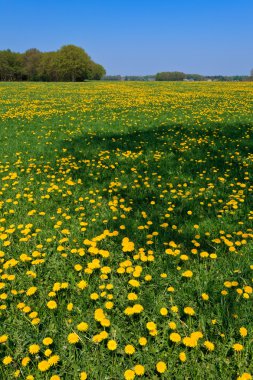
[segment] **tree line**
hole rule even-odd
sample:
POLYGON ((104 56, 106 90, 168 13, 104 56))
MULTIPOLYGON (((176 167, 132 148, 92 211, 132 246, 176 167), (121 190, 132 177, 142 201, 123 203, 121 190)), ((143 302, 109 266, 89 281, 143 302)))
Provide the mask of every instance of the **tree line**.
POLYGON ((250 76, 244 75, 224 76, 220 75, 212 76, 206 76, 198 74, 186 74, 182 72, 161 72, 156 74, 156 75, 134 76, 108 75, 104 76, 101 80, 110 81, 224 81, 222 82, 229 81, 240 81, 238 82, 247 81, 253 81, 253 70, 251 70, 250 76))
POLYGON ((70 81, 99 80, 104 76, 106 72, 103 66, 94 62, 86 52, 80 47, 73 45, 64 45, 59 50, 50 52, 42 52, 35 48, 29 49, 23 53, 14 52, 8 49, 0 51, 0 81, 70 81))
POLYGON ((206 81, 210 80, 215 81, 249 81, 253 80, 253 71, 252 71, 250 76, 241 75, 229 76, 218 75, 214 76, 205 76, 197 74, 186 74, 182 72, 161 72, 156 74, 155 79, 157 81, 181 81, 185 80, 192 81, 206 81))

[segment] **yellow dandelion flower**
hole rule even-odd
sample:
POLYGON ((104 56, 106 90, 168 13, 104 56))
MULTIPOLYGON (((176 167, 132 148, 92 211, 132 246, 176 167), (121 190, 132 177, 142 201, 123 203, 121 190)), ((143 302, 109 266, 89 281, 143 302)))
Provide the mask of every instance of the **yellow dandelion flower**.
POLYGON ((240 334, 242 337, 246 337, 248 333, 247 329, 245 327, 241 327, 239 330, 240 334))
POLYGON ((32 354, 37 354, 40 350, 40 346, 36 344, 34 344, 29 347, 29 352, 32 354))
POLYGON ((58 375, 52 375, 50 378, 50 380, 61 380, 60 376, 58 375))
POLYGON ((181 341, 181 337, 180 334, 176 333, 171 333, 169 337, 169 339, 173 342, 177 343, 181 341))
POLYGON ((78 342, 79 340, 79 336, 74 332, 75 333, 70 333, 67 338, 69 343, 72 344, 74 344, 78 342))
POLYGON ((88 330, 89 326, 88 323, 84 322, 82 322, 78 324, 77 327, 78 330, 83 332, 88 330))
POLYGON ((48 362, 50 366, 56 365, 59 361, 60 359, 59 355, 54 355, 50 357, 49 356, 48 362))
POLYGON ((53 343, 53 339, 49 337, 47 337, 43 339, 43 344, 46 346, 48 346, 52 344, 53 343))
POLYGON ((114 340, 109 340, 107 344, 107 348, 112 351, 116 350, 117 346, 117 342, 114 340))
POLYGON ((204 345, 207 349, 207 350, 212 351, 215 349, 215 345, 211 342, 210 341, 206 341, 205 340, 204 345))
POLYGON ((135 349, 133 345, 131 345, 129 344, 125 346, 124 350, 126 354, 131 355, 135 353, 135 349))
POLYGON ((134 366, 134 371, 137 376, 141 376, 144 375, 145 371, 145 367, 142 365, 138 364, 134 366))
POLYGON ((52 300, 47 303, 47 307, 50 309, 56 309, 57 307, 57 303, 54 301, 52 300))
POLYGON ((156 368, 157 372, 162 373, 163 373, 167 370, 167 366, 165 362, 161 361, 160 361, 156 364, 156 368))
POLYGON ((139 339, 139 343, 141 346, 145 346, 147 343, 147 339, 144 337, 140 337, 139 339))
POLYGON ((130 370, 126 370, 124 373, 124 379, 127 380, 133 380, 135 377, 135 373, 134 371, 129 369, 130 370))
POLYGON ((2 361, 4 365, 9 365, 13 360, 14 359, 10 356, 5 356, 3 360, 2 361))
POLYGON ((243 345, 239 344, 240 343, 236 343, 232 346, 234 350, 234 351, 239 352, 243 350, 244 349, 243 345))
POLYGON ((179 358, 181 362, 185 362, 187 360, 185 352, 180 352, 179 354, 179 358))
POLYGON ((184 309, 184 313, 191 316, 195 315, 195 312, 193 308, 189 307, 185 307, 184 309))
POLYGON ((38 363, 38 368, 41 372, 45 372, 46 371, 50 368, 50 363, 49 365, 48 361, 44 360, 38 363))

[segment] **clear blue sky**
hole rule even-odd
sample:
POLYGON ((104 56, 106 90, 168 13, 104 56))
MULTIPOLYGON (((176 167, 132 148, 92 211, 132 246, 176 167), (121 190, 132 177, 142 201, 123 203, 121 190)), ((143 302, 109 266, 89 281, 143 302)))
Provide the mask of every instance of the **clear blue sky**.
POLYGON ((225 75, 248 74, 253 65, 253 0, 111 0, 0 0, 0 50, 9 48, 13 50, 22 52, 31 47, 36 47, 43 51, 55 50, 65 44, 75 44, 84 48, 95 61, 102 64, 107 69, 107 74, 138 75, 151 74, 161 71, 183 71, 189 73, 197 73, 210 75, 221 74, 225 75))

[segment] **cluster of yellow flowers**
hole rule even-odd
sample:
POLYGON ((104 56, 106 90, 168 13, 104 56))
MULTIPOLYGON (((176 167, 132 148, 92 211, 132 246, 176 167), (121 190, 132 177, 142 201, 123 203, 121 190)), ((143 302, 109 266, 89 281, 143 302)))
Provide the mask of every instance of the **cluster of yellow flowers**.
POLYGON ((7 378, 62 380, 71 376, 79 380, 114 378, 130 380, 136 378, 205 378, 207 369, 217 378, 251 379, 250 369, 252 332, 252 245, 253 193, 252 116, 253 87, 248 83, 55 83, 4 83, 0 85, 1 156, 0 165, 0 371, 7 378))

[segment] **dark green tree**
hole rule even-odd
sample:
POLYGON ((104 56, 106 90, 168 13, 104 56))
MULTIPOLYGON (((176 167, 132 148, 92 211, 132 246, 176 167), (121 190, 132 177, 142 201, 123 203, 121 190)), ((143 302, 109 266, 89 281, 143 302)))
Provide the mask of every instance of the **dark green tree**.
POLYGON ((156 81, 181 81, 185 79, 187 75, 182 72, 161 72, 156 74, 156 81))
POLYGON ((9 50, 2 50, 4 51, 0 51, 0 80, 2 81, 6 81, 21 80, 22 78, 22 58, 21 54, 12 52, 9 50))
POLYGON ((87 79, 92 80, 100 80, 106 73, 102 65, 95 63, 82 48, 72 45, 65 45, 60 50, 52 52, 41 52, 37 49, 33 48, 28 50, 24 53, 16 53, 9 50, 0 51, 0 80, 3 81, 26 80, 31 81, 82 81, 87 79))
POLYGON ((40 78, 40 80, 45 81, 58 81, 60 76, 58 71, 57 62, 57 52, 45 52, 44 54, 43 52, 39 65, 38 70, 38 74, 40 78))
POLYGON ((88 79, 93 80, 100 80, 106 73, 106 72, 103 66, 92 61, 91 60, 89 64, 88 75, 88 79))
POLYGON ((23 54, 23 73, 27 78, 27 80, 31 81, 35 81, 40 79, 39 76, 39 69, 40 61, 42 57, 42 53, 36 48, 32 48, 28 50, 23 54))
POLYGON ((90 58, 86 52, 82 48, 72 45, 65 45, 57 52, 56 63, 57 70, 59 74, 59 79, 66 81, 82 81, 89 78, 89 70, 90 58))

